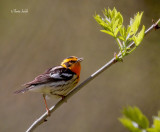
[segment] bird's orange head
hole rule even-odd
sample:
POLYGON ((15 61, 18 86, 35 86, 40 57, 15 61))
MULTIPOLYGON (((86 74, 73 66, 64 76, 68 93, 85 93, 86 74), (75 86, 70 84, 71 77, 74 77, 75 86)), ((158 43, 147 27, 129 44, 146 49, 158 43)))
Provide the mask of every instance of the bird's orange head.
POLYGON ((73 72, 77 74, 79 77, 81 69, 81 64, 80 63, 83 59, 84 58, 80 58, 73 56, 71 56, 67 58, 62 61, 61 66, 62 66, 69 69, 73 72))

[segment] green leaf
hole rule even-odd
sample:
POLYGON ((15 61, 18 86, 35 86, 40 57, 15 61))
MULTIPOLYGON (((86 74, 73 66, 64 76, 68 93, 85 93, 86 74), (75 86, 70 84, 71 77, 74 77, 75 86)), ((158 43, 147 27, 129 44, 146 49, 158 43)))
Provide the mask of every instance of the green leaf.
POLYGON ((113 33, 110 31, 104 30, 100 30, 100 31, 108 34, 114 37, 113 33))
POLYGON ((123 113, 124 117, 128 119, 133 122, 137 123, 139 128, 145 129, 149 127, 149 122, 146 116, 142 114, 142 112, 136 107, 126 107, 128 108, 124 108, 123 113))
POLYGON ((99 15, 95 15, 97 16, 94 16, 95 20, 106 30, 109 30, 109 25, 105 22, 104 21, 99 15))
POLYGON ((126 39, 126 29, 123 25, 120 30, 121 38, 122 36, 124 42, 126 39))
POLYGON ((115 17, 116 19, 117 14, 117 10, 114 8, 112 11, 112 17, 115 17))
POLYGON ((145 26, 143 24, 142 30, 137 34, 139 35, 134 35, 133 38, 134 43, 135 41, 136 46, 140 46, 139 45, 143 39, 144 38, 145 30, 145 26))
POLYGON ((119 19, 119 24, 122 25, 123 23, 123 18, 120 12, 119 11, 115 19, 119 19))
POLYGON ((129 36, 131 36, 130 31, 131 33, 131 26, 128 25, 127 28, 127 33, 126 31, 127 36, 131 37, 129 36))
POLYGON ((119 39, 123 41, 124 41, 124 38, 122 36, 118 36, 119 39))
POLYGON ((119 19, 116 20, 111 23, 113 23, 113 27, 112 28, 114 32, 117 27, 118 27, 119 19))
POLYGON ((119 25, 115 30, 114 35, 116 37, 122 26, 123 25, 119 25))
POLYGON ((141 20, 143 13, 144 12, 139 13, 139 11, 134 17, 134 19, 131 18, 130 20, 130 24, 131 30, 130 35, 136 34, 136 33, 138 30, 141 20))
POLYGON ((152 128, 148 128, 147 131, 150 132, 160 132, 160 114, 158 117, 154 117, 153 125, 152 128))
POLYGON ((112 18, 112 12, 108 7, 108 17, 111 18, 112 18))
POLYGON ((141 129, 139 129, 137 124, 129 119, 127 118, 121 118, 119 119, 120 121, 129 131, 134 132, 142 132, 141 129))
POLYGON ((119 13, 121 12, 117 12, 116 8, 115 8, 112 10, 108 8, 108 10, 106 9, 104 9, 103 14, 104 14, 104 18, 103 18, 99 15, 95 15, 94 17, 97 22, 105 29, 103 30, 101 30, 101 31, 110 35, 114 37, 115 38, 119 32, 121 27, 122 27, 123 22, 123 18, 121 14, 119 13))

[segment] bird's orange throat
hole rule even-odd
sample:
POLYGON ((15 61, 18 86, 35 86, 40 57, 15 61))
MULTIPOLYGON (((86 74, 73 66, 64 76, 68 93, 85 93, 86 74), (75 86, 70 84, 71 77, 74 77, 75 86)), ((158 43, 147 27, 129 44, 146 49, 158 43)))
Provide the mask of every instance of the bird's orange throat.
POLYGON ((70 70, 75 73, 79 76, 80 76, 81 66, 82 65, 78 62, 74 64, 70 67, 70 70))

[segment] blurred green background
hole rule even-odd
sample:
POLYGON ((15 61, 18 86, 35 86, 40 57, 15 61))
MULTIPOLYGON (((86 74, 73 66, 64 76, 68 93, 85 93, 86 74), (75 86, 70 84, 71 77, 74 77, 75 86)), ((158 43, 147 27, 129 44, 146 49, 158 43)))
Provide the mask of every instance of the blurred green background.
MULTIPOLYGON (((114 52, 118 50, 116 42, 108 35, 100 32, 101 27, 96 22, 93 17, 94 13, 102 14, 102 9, 110 7, 111 9, 114 7, 123 14, 124 18, 125 24, 129 24, 129 20, 137 11, 145 11, 142 20, 147 29, 152 23, 152 18, 156 20, 160 17, 160 0, 71 0, 27 0, 16 0, 12 1, 7 0, 5 1, 0 1, 0 89, 0 132, 24 132, 32 123, 36 119, 45 111, 45 107, 42 96, 36 93, 29 93, 16 95, 12 93, 18 89, 22 88, 21 85, 31 80, 46 69, 60 64, 63 59, 72 55, 85 58, 82 64, 81 82, 113 57, 114 52), (20 10, 23 9, 28 9, 28 13, 10 13, 14 9, 20 10)), ((86 86, 75 95, 65 104, 58 109, 48 120, 48 122, 40 126, 35 132, 98 132, 128 132, 120 123, 117 118, 121 116, 121 111, 123 107, 128 105, 137 106, 148 116, 151 121, 152 115, 156 115, 160 108, 160 60, 159 56, 160 50, 160 31, 156 31, 146 36, 142 43, 135 52, 125 58, 123 63, 118 63, 110 68, 86 86)), ((48 100, 49 106, 52 106, 56 100, 48 100)))

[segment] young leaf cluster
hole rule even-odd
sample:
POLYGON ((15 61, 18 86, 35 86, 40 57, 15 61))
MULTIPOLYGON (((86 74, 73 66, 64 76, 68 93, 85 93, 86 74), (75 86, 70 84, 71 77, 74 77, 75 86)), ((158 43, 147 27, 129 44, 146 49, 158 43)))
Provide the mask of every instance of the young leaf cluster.
POLYGON ((160 132, 160 114, 159 112, 158 116, 153 117, 153 123, 152 127, 147 129, 148 132, 160 132))
POLYGON ((160 132, 160 112, 159 115, 153 118, 153 124, 150 128, 149 125, 149 121, 145 115, 141 112, 139 108, 135 107, 129 107, 131 106, 124 108, 122 112, 123 114, 123 116, 119 119, 122 124, 131 132, 160 132))
POLYGON ((122 57, 132 52, 141 42, 144 36, 145 30, 145 26, 143 25, 141 30, 138 32, 141 20, 143 13, 144 12, 140 13, 139 12, 134 16, 133 20, 131 17, 130 22, 130 23, 127 27, 127 29, 123 24, 123 18, 122 14, 115 9, 115 8, 112 10, 108 8, 108 10, 106 9, 103 11, 104 17, 99 16, 101 15, 96 14, 94 17, 97 22, 102 26, 103 30, 101 30, 101 31, 110 35, 117 41, 120 51, 122 55, 122 57), (133 42, 134 40, 135 45, 136 46, 132 48, 128 47, 131 42, 133 42))

